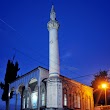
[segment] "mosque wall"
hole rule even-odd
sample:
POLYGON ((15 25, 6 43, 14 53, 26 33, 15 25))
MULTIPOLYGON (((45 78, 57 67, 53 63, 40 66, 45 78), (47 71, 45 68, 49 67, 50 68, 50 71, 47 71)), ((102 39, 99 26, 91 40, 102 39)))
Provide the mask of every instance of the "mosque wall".
MULTIPOLYGON (((21 108, 25 110, 28 108, 32 109, 46 109, 46 105, 47 103, 46 101, 48 97, 47 96, 47 79, 49 74, 48 70, 45 69, 41 67, 38 68, 24 75, 20 78, 11 84, 10 85, 10 92, 11 90, 16 92, 16 94, 20 94, 21 98, 21 108)), ((90 87, 80 83, 76 81, 60 75, 60 79, 62 80, 62 89, 63 99, 62 97, 63 107, 64 109, 79 110, 94 110, 93 92, 93 89, 90 87)), ((16 108, 17 106, 17 101, 16 102, 16 108)), ((17 97, 15 98, 17 99, 17 97)))

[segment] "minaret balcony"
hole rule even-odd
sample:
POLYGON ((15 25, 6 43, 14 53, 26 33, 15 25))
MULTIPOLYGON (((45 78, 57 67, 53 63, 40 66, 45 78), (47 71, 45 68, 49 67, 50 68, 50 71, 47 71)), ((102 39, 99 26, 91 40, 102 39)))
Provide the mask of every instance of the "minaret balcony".
POLYGON ((53 29, 53 28, 58 30, 59 26, 60 26, 58 22, 59 21, 54 20, 50 20, 47 24, 48 31, 49 30, 53 29))

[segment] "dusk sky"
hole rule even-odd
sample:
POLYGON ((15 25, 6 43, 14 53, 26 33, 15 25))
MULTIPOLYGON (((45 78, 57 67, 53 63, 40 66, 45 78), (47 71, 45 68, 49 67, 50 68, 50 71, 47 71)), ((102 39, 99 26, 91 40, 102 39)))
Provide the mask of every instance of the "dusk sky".
POLYGON ((60 55, 60 62, 61 74, 70 78, 72 78, 82 83, 89 85, 91 84, 91 80, 93 80, 93 75, 88 74, 95 74, 100 70, 110 70, 110 1, 108 0, 63 0, 17 0, 0 0, 0 81, 4 81, 4 77, 6 70, 6 66, 8 59, 12 60, 14 55, 15 55, 14 63, 17 60, 20 68, 19 75, 22 75, 37 67, 37 66, 41 66, 48 69, 49 65, 49 37, 47 27, 47 23, 50 19, 50 13, 51 7, 53 2, 55 9, 58 22, 59 20, 60 26, 59 31, 58 31, 60 55), (79 77, 84 75, 85 77, 79 77), (90 75, 86 76, 85 75, 90 75))

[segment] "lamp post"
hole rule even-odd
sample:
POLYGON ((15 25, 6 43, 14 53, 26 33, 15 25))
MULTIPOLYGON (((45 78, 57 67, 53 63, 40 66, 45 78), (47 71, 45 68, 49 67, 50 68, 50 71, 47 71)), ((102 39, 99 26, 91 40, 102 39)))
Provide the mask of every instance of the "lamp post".
POLYGON ((107 101, 106 94, 107 85, 108 84, 104 83, 100 86, 104 89, 105 93, 105 105, 107 105, 107 101))

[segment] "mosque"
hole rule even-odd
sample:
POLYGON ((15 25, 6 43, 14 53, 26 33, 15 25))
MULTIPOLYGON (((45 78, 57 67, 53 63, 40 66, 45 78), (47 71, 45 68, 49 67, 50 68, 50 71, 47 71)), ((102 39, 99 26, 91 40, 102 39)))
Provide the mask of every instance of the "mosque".
POLYGON ((49 33, 49 70, 46 69, 40 66, 34 69, 23 75, 19 78, 9 85, 9 95, 7 96, 11 97, 10 96, 11 91, 15 91, 16 95, 15 106, 15 110, 17 110, 18 100, 19 95, 20 97, 21 110, 60 110, 65 109, 65 110, 69 109, 74 110, 94 110, 93 92, 93 88, 90 87, 75 81, 64 76, 60 75, 59 57, 58 38, 58 34, 59 24, 57 20, 56 19, 56 15, 53 4, 51 9, 50 16, 50 20, 47 24, 47 26, 49 33))

